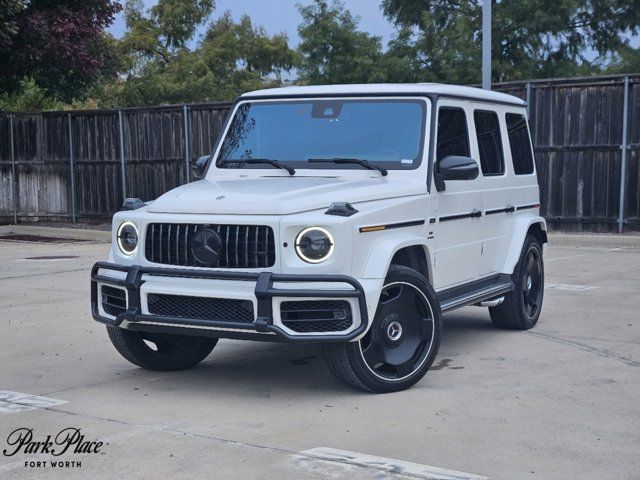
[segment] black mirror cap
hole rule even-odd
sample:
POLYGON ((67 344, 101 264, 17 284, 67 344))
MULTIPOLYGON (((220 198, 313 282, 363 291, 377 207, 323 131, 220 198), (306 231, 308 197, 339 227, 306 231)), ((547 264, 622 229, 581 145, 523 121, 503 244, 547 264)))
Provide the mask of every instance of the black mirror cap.
POLYGON ((479 173, 479 168, 477 163, 473 158, 465 156, 450 155, 441 159, 437 165, 437 170, 434 178, 437 190, 441 191, 445 190, 445 186, 444 181, 449 180, 472 180, 478 177, 479 173))
POLYGON ((210 156, 211 155, 205 155, 207 156, 202 156, 196 159, 192 162, 191 169, 192 176, 196 179, 203 179, 204 175, 210 156))
POLYGON ((141 208, 147 204, 140 199, 138 198, 126 198, 123 203, 122 207, 121 208, 122 211, 126 211, 135 210, 141 208))

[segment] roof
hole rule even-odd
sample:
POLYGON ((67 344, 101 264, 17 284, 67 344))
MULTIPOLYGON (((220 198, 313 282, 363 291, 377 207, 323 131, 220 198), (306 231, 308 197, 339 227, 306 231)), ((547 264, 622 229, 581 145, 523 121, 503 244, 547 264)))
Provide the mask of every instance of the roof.
POLYGON ((377 94, 384 95, 419 95, 436 94, 507 103, 523 106, 527 104, 518 97, 498 92, 485 90, 478 88, 455 85, 432 83, 402 84, 385 83, 381 84, 355 84, 312 86, 294 86, 257 90, 243 94, 240 98, 283 97, 341 95, 373 95, 377 94))

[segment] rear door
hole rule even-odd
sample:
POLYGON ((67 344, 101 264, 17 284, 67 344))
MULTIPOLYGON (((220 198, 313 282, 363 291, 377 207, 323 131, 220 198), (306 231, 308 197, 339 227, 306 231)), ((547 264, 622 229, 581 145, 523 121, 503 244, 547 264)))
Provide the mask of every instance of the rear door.
MULTIPOLYGON (((461 181, 447 181, 443 192, 438 192, 432 186, 434 211, 437 222, 434 226, 436 251, 434 261, 434 285, 436 289, 443 289, 478 279, 482 245, 482 235, 479 214, 482 207, 482 193, 479 179, 461 181)), ((443 100, 438 103, 438 116, 436 138, 436 162, 448 155, 472 156, 469 132, 469 103, 463 101, 443 100)))
POLYGON ((483 191, 482 196, 482 205, 483 215, 481 219, 482 229, 482 259, 479 265, 479 276, 484 277, 501 272, 512 231, 515 207, 514 202, 514 193, 512 180, 513 174, 510 163, 506 161, 505 153, 508 147, 506 143, 506 131, 504 125, 504 112, 500 106, 479 104, 475 102, 473 106, 472 135, 472 150, 474 158, 478 159, 480 166, 479 182, 483 191))

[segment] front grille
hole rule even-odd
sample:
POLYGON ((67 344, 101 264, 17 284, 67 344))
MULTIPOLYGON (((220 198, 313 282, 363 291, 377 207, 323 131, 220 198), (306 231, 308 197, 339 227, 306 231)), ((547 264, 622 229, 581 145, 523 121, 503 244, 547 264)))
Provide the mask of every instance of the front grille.
POLYGON ((280 309, 281 313, 282 323, 291 330, 298 333, 343 331, 352 326, 352 317, 351 308, 349 302, 342 300, 309 300, 307 301, 290 301, 282 302, 280 309))
POLYGON ((147 260, 154 263, 181 266, 211 266, 199 263, 194 256, 191 246, 191 242, 194 236, 199 230, 207 228, 214 230, 219 236, 221 240, 221 246, 218 252, 218 264, 214 267, 223 268, 269 268, 275 264, 275 246, 273 229, 268 226, 246 225, 185 224, 158 223, 148 224, 146 235, 145 254, 147 260))
POLYGON ((227 321, 231 322, 250 323, 254 322, 254 310, 252 301, 244 300, 226 299, 164 294, 149 294, 147 298, 149 314, 153 315, 169 317, 227 321))
POLYGON ((126 310, 126 292, 122 289, 104 285, 101 287, 102 295, 102 307, 107 314, 115 317, 126 310))

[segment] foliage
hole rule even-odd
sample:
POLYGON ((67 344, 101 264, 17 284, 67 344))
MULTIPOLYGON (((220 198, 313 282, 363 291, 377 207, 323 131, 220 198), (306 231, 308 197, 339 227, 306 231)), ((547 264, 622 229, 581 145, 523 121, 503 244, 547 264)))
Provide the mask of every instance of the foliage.
POLYGON ((298 29, 300 40, 299 50, 301 57, 299 72, 301 81, 312 84, 351 83, 366 83, 385 80, 381 63, 383 58, 380 38, 358 30, 359 19, 346 10, 343 3, 337 0, 314 0, 312 4, 305 6, 297 5, 303 20, 298 29))
POLYGON ((127 1, 125 11, 128 30, 122 41, 121 48, 130 63, 126 79, 114 88, 106 88, 102 93, 102 103, 111 106, 128 106, 220 100, 228 100, 247 90, 279 82, 281 71, 291 69, 296 62, 297 56, 289 47, 287 37, 282 34, 269 36, 264 29, 254 27, 248 16, 243 16, 237 24, 227 12, 210 25, 200 42, 194 40, 198 27, 207 20, 214 6, 211 0, 161 0, 145 15, 142 11, 142 4, 138 1, 127 1), (189 48, 195 42, 195 49, 189 48), (176 24, 176 18, 182 19, 176 24))
MULTIPOLYGON (((587 74, 592 72, 586 57, 588 52, 595 52, 603 58, 624 47, 624 34, 637 34, 640 30, 640 0, 530 0, 523 2, 493 0, 492 11, 493 34, 492 51, 492 76, 494 81, 587 74)), ((413 62, 410 68, 415 76, 454 83, 476 83, 480 81, 482 27, 482 2, 474 0, 382 0, 383 13, 402 30, 414 33, 398 40, 406 58, 413 62)))
POLYGON ((69 102, 82 90, 102 77, 104 67, 115 63, 112 50, 113 43, 103 30, 113 21, 114 15, 122 8, 114 0, 3 0, 0 16, 0 91, 10 94, 20 88, 26 78, 31 78, 47 95, 69 102))
MULTIPOLYGON (((212 21, 216 0, 156 0, 148 10, 142 0, 0 0, 0 109, 19 110, 140 106, 173 103, 228 100, 248 90, 281 85, 284 72, 296 69, 299 83, 308 84, 437 81, 466 84, 481 82, 482 0, 380 0, 383 14, 397 26, 396 35, 384 49, 380 38, 360 29, 358 17, 352 15, 341 0, 309 0, 297 7, 301 17, 298 49, 291 49, 285 34, 270 35, 245 15, 237 21, 225 12, 212 21), (124 1, 126 31, 122 39, 115 39, 105 31, 122 7, 118 1, 124 1)), ((640 49, 631 47, 629 39, 640 33, 640 0, 487 0, 493 2, 492 78, 498 81, 640 71, 640 49)))

